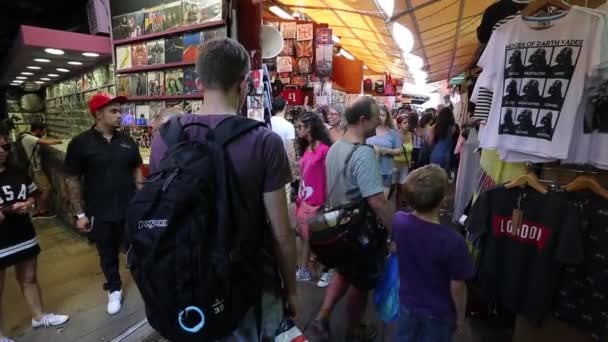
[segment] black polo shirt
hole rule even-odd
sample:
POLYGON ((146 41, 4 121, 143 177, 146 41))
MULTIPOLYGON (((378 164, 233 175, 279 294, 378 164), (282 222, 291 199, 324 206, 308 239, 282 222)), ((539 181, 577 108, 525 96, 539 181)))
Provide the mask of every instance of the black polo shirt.
POLYGON ((84 176, 84 191, 85 212, 90 217, 94 217, 99 220, 110 221, 122 220, 125 216, 126 206, 133 195, 135 191, 134 170, 142 165, 142 160, 138 146, 132 138, 125 134, 118 132, 114 134, 110 142, 98 131, 93 128, 75 137, 69 144, 65 161, 65 170, 70 175, 84 176))

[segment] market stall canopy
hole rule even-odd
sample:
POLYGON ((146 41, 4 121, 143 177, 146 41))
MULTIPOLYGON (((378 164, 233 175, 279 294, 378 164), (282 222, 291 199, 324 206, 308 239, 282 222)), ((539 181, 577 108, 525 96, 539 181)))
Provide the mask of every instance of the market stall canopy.
POLYGON ((394 0, 394 15, 403 14, 391 22, 386 14, 378 8, 374 0, 279 0, 278 4, 292 12, 303 12, 318 23, 326 23, 333 29, 336 36, 340 38, 339 44, 350 53, 362 61, 374 72, 388 72, 398 77, 413 79, 406 66, 402 52, 391 33, 393 22, 400 23, 411 31, 415 43, 411 53, 422 58, 424 62, 424 70, 429 74, 429 81, 449 79, 464 71, 472 62, 478 47, 476 32, 485 9, 492 4, 494 0, 394 0))

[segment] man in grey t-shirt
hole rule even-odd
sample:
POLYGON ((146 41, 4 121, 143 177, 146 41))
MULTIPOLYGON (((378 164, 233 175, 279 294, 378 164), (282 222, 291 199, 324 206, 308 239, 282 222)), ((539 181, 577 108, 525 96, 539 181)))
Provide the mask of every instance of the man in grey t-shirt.
MULTIPOLYGON (((364 198, 380 220, 382 224, 390 230, 393 214, 384 193, 378 160, 374 150, 370 146, 364 145, 366 138, 375 135, 375 129, 380 124, 379 107, 371 97, 361 96, 345 111, 345 118, 348 126, 343 138, 332 146, 327 156, 326 163, 327 189, 328 189, 327 200, 330 206, 353 203, 364 198), (362 144, 355 150, 347 165, 346 161, 357 144, 362 144)), ((365 313, 368 299, 368 289, 363 288, 359 289, 357 282, 338 271, 327 290, 320 312, 317 317, 312 323, 310 331, 318 340, 329 341, 329 320, 331 312, 336 304, 346 293, 350 287, 347 311, 347 340, 366 341, 373 341, 377 335, 375 329, 361 325, 362 320, 365 313)))

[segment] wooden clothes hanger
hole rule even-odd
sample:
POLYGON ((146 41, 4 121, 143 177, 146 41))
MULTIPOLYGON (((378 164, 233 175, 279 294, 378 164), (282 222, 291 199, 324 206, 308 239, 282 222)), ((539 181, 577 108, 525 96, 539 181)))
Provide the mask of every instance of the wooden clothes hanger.
POLYGON ((514 178, 506 184, 505 183, 505 188, 509 189, 519 187, 523 187, 527 186, 533 189, 542 194, 546 194, 548 191, 546 187, 542 185, 537 176, 533 173, 526 173, 528 174, 521 175, 514 178))
POLYGON ((579 176, 570 183, 565 186, 564 189, 569 192, 573 192, 583 190, 590 190, 597 195, 605 199, 608 199, 608 190, 601 185, 594 177, 586 175, 582 176, 579 176))
POLYGON ((570 5, 566 4, 561 0, 538 0, 531 2, 520 12, 523 17, 530 17, 536 14, 550 6, 566 11, 570 9, 570 5))

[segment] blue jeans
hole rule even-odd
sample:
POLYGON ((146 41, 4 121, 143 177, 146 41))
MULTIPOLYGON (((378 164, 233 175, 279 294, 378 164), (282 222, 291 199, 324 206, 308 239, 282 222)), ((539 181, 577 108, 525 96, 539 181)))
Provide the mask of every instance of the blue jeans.
POLYGON ((397 328, 397 332, 393 340, 395 342, 451 342, 452 340, 453 329, 448 323, 431 318, 421 318, 413 316, 405 306, 401 305, 400 309, 399 316, 396 322, 397 328))

